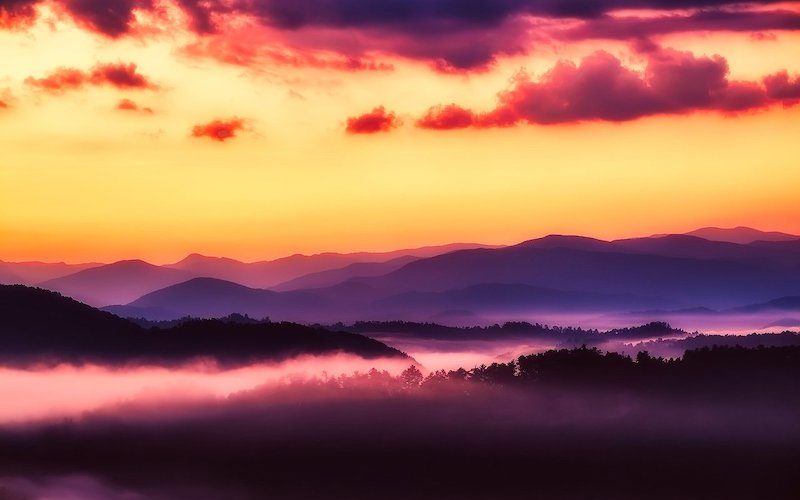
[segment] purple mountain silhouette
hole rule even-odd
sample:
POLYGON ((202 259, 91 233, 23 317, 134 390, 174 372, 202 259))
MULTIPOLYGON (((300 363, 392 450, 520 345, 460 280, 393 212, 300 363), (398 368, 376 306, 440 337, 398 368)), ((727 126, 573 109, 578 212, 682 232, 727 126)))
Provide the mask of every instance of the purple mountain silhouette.
POLYGON ((412 262, 384 276, 358 280, 387 295, 410 291, 439 292, 490 283, 501 284, 521 284, 552 289, 659 297, 681 302, 685 304, 728 307, 800 293, 800 256, 789 252, 764 251, 757 247, 732 247, 685 236, 652 239, 648 241, 626 240, 611 242, 575 237, 548 237, 505 248, 466 250, 412 262))
POLYGON ((146 294, 123 308, 107 308, 112 312, 130 315, 139 312, 149 319, 173 319, 186 316, 201 317, 221 317, 236 313, 245 314, 258 319, 270 316, 281 316, 277 319, 285 319, 299 312, 310 311, 325 305, 323 299, 311 293, 303 292, 278 292, 262 289, 255 289, 227 281, 211 278, 196 278, 146 294), (169 316, 165 318, 153 318, 147 313, 158 311, 169 316))
POLYGON ((157 266, 140 260, 127 260, 88 269, 66 276, 41 283, 40 287, 57 292, 93 306, 101 306, 114 304, 127 303, 145 294, 188 279, 192 276, 184 271, 157 266))
POLYGON ((729 242, 733 243, 746 244, 758 241, 781 241, 800 240, 800 236, 779 232, 768 232, 762 231, 748 227, 739 226, 734 228, 707 227, 688 232, 687 235, 700 237, 708 240, 729 242))
POLYGON ((400 268, 406 264, 419 258, 414 256, 403 256, 384 262, 362 262, 351 264, 345 267, 308 274, 273 287, 274 290, 285 291, 289 290, 322 288, 329 287, 354 278, 378 276, 388 273, 400 268))
POLYGON ((8 284, 35 284, 69 275, 90 268, 101 266, 103 264, 95 263, 67 264, 62 262, 54 263, 50 263, 34 261, 24 262, 8 262, 0 261, 0 282, 8 284))
POLYGON ((273 260, 247 263, 227 258, 210 257, 197 254, 193 254, 178 262, 164 267, 185 271, 194 276, 211 277, 231 281, 252 287, 269 288, 306 275, 344 267, 357 263, 380 263, 403 257, 410 257, 424 258, 463 249, 490 247, 486 245, 468 243, 453 244, 383 252, 332 253, 332 252, 309 255, 297 254, 273 260))
POLYGON ((103 309, 125 317, 141 317, 154 320, 175 319, 187 316, 200 317, 222 317, 235 313, 246 314, 255 318, 269 317, 275 320, 318 322, 353 321, 359 319, 400 319, 417 320, 452 310, 468 310, 483 314, 529 311, 623 311, 646 308, 675 306, 674 302, 652 297, 638 297, 630 295, 609 295, 585 292, 573 292, 510 284, 486 284, 444 292, 407 292, 380 299, 380 293, 358 281, 350 281, 331 287, 306 290, 280 292, 262 289, 255 289, 213 278, 196 278, 148 294, 124 306, 111 306, 103 309))

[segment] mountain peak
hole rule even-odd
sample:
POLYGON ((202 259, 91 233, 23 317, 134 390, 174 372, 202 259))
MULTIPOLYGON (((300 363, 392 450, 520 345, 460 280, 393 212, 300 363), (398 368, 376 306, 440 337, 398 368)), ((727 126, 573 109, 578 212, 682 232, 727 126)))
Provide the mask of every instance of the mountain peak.
POLYGON ((179 261, 169 266, 170 267, 179 267, 183 265, 194 265, 208 263, 239 263, 234 259, 223 257, 219 257, 209 256, 198 253, 191 253, 179 261))
POLYGON ((787 241, 800 239, 800 236, 776 231, 766 231, 744 226, 738 226, 732 228, 710 227, 704 227, 685 233, 686 235, 695 236, 713 241, 721 241, 742 244, 748 244, 757 241, 787 241))
POLYGON ((583 250, 599 250, 608 248, 613 244, 607 241, 589 237, 576 235, 569 235, 551 234, 543 237, 525 241, 516 245, 518 247, 545 248, 549 249, 554 248, 567 248, 583 250))

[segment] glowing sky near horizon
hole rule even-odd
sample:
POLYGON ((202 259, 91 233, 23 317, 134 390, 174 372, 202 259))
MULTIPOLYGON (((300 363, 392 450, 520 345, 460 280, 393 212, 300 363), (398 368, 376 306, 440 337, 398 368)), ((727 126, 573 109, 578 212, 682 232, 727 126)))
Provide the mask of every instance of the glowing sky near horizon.
POLYGON ((800 115, 800 3, 654 2, 597 1, 602 17, 577 10, 563 13, 544 0, 486 3, 475 19, 449 1, 381 0, 365 5, 351 0, 311 1, 304 10, 282 1, 109 1, 65 1, 3 0, 0 4, 0 251, 0 260, 112 261, 128 257, 170 262, 192 252, 254 260, 301 252, 379 250, 463 241, 505 244, 554 232, 611 238, 690 230, 700 226, 751 226, 800 234, 800 150, 797 146, 800 115), (452 103, 461 115, 442 113, 452 103))

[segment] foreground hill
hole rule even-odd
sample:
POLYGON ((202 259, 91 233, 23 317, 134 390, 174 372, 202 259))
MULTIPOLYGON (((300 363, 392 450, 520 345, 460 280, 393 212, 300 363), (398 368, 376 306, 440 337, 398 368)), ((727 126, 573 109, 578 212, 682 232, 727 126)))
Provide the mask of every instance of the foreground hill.
POLYGON ((336 332, 289 323, 260 323, 246 324, 212 320, 187 322, 173 328, 146 330, 131 322, 49 291, 16 285, 0 287, 0 360, 7 364, 25 364, 37 362, 156 363, 181 363, 200 357, 211 358, 225 364, 237 364, 260 360, 278 360, 301 354, 320 354, 343 352, 367 358, 405 356, 399 352, 377 341, 356 334, 336 332))

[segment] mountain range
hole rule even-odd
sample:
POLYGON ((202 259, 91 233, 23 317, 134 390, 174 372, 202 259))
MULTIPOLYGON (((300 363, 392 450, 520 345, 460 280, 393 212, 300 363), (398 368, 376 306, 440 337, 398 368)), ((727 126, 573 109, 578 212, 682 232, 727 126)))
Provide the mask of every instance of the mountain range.
MULTIPOLYGON (((726 310, 800 295, 800 237, 739 227, 731 229, 705 228, 689 233, 608 241, 580 236, 552 235, 502 247, 472 244, 458 244, 381 253, 296 255, 271 261, 245 263, 231 259, 192 255, 174 264, 159 266, 136 260, 90 267, 42 282, 38 285, 124 316, 163 320, 185 316, 218 317, 234 313, 284 320, 322 322, 367 319, 405 319, 419 321, 456 311, 461 315, 502 316, 544 312, 625 312, 649 310, 726 310)), ((17 269, 8 265, 0 270, 14 274, 17 269)))
POLYGON ((211 277, 259 288, 266 288, 277 285, 281 289, 300 288, 310 283, 316 286, 335 283, 349 277, 374 275, 389 271, 403 263, 461 249, 492 247, 488 245, 458 243, 445 245, 378 253, 361 252, 348 254, 326 253, 311 255, 294 255, 276 260, 247 263, 225 257, 209 257, 193 253, 177 263, 160 266, 140 260, 126 260, 108 264, 85 264, 73 265, 73 271, 55 272, 69 266, 64 264, 40 264, 52 267, 52 271, 41 275, 42 280, 36 280, 28 269, 30 263, 4 263, 0 268, 0 283, 36 285, 71 297, 94 306, 102 306, 127 303, 147 293, 197 277, 211 277), (334 270, 334 274, 317 276, 315 274, 334 270))

